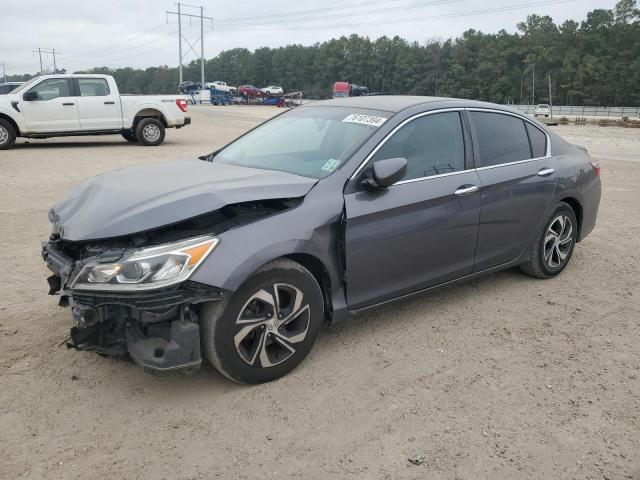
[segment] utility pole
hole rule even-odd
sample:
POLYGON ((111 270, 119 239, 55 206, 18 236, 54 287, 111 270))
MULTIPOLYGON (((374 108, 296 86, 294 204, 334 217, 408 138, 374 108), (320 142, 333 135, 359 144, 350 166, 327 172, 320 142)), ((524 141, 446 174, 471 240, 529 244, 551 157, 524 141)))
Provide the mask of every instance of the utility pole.
POLYGON ((177 5, 178 9, 178 24, 179 46, 179 83, 182 83, 183 79, 183 69, 182 40, 181 17, 181 5, 178 1, 177 5))
POLYGON ((550 116, 550 120, 552 123, 553 119, 553 108, 552 95, 551 80, 551 76, 549 73, 548 77, 549 97, 550 116))
POLYGON ((521 69, 521 73, 520 92, 520 99, 519 104, 522 105, 523 99, 523 73, 521 69))
POLYGON ((5 62, 2 62, 3 71, 4 83, 8 82, 7 81, 6 74, 6 66, 5 62))
POLYGON ((536 106, 535 105, 535 62, 532 66, 533 70, 532 71, 533 74, 532 79, 532 105, 536 106))
POLYGON ((204 9, 201 5, 200 8, 200 16, 201 46, 201 84, 204 89, 205 78, 204 47, 204 17, 203 13, 204 9))
MULTIPOLYGON (((200 41, 201 79, 202 84, 204 85, 204 21, 207 20, 211 22, 211 27, 213 30, 213 18, 204 16, 204 7, 191 5, 185 3, 177 2, 177 12, 166 11, 167 17, 170 15, 177 15, 178 19, 178 29, 179 43, 178 47, 179 53, 179 83, 182 83, 183 79, 183 61, 184 57, 182 47, 183 34, 182 33, 182 17, 185 16, 190 18, 200 18, 200 41), (194 15, 182 12, 182 7, 197 8, 201 9, 199 15, 194 15)), ((197 54, 188 40, 185 39, 190 50, 197 54)))
MULTIPOLYGON (((56 56, 56 52, 55 48, 50 50, 48 50, 44 49, 40 47, 36 50, 33 50, 34 53, 38 52, 39 56, 40 66, 40 73, 43 73, 44 68, 43 70, 42 55, 43 53, 48 54, 52 54, 53 57, 54 71, 53 73, 56 73, 57 69, 56 56)), ((59 50, 58 53, 60 53, 59 50)))
POLYGON ((41 74, 43 70, 42 59, 42 55, 41 48, 38 48, 39 57, 40 65, 40 72, 41 74))

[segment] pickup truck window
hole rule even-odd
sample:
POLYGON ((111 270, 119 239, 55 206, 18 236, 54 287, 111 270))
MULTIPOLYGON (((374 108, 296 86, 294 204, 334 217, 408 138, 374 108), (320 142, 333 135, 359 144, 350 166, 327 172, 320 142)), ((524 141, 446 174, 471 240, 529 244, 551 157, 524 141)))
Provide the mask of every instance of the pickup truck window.
POLYGON ((67 97, 71 96, 70 93, 69 83, 67 79, 54 78, 52 79, 48 79, 43 81, 31 89, 30 91, 35 91, 38 95, 38 100, 45 101, 61 97, 67 97))
POLYGON ((98 78, 78 78, 77 80, 80 92, 80 96, 106 96, 110 94, 110 91, 108 83, 106 79, 98 78))

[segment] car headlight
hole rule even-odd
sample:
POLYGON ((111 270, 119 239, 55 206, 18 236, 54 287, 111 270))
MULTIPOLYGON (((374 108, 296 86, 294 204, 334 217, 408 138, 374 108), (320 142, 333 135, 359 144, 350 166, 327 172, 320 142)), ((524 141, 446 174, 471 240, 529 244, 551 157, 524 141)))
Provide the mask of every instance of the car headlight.
POLYGON ((86 290, 140 290, 161 288, 186 280, 200 264, 211 252, 219 242, 218 238, 212 237, 198 237, 187 240, 138 250, 115 262, 104 263, 97 259, 86 264, 71 285, 71 289, 86 290))

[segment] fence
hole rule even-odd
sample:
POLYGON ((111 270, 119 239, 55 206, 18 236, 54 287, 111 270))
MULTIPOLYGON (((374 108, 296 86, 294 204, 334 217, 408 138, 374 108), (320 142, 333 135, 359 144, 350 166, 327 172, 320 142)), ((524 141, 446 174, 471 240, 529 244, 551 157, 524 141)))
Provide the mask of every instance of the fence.
MULTIPOLYGON (((566 115, 591 117, 595 116, 614 117, 640 117, 640 107, 605 107, 583 106, 557 106, 553 105, 553 112, 554 116, 561 116, 566 115)), ((507 105, 510 107, 529 114, 533 114, 537 105, 507 105)))

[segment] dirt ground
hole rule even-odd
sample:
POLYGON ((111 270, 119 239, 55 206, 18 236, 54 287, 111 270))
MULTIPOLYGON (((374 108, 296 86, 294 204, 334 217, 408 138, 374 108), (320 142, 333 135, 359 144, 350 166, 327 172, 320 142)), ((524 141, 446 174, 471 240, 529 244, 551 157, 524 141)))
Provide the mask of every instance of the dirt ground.
POLYGON ((564 126, 557 130, 571 141, 588 146, 602 161, 603 196, 596 230, 576 249, 572 262, 560 277, 542 282, 511 270, 389 307, 325 329, 308 359, 292 374, 274 383, 251 387, 232 384, 208 366, 192 377, 155 378, 130 363, 66 349, 63 345, 72 320, 69 310, 57 307, 56 298, 47 296, 47 271, 40 257, 40 243, 49 233, 47 211, 67 190, 88 176, 129 165, 191 157, 208 152, 279 110, 269 107, 201 107, 192 109, 193 126, 168 133, 165 145, 153 149, 132 145, 117 137, 20 141, 14 150, 0 152, 0 266, 0 474, 0 478, 207 479, 305 478, 321 479, 640 479, 640 131, 631 129, 564 126))

